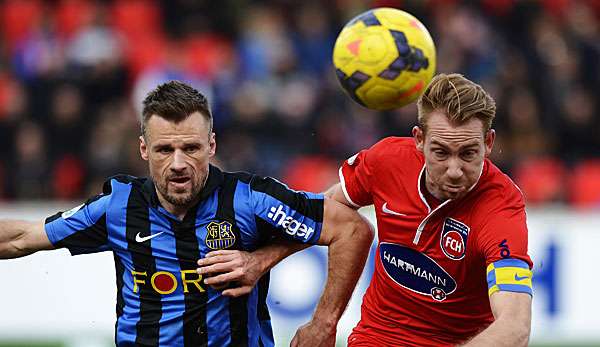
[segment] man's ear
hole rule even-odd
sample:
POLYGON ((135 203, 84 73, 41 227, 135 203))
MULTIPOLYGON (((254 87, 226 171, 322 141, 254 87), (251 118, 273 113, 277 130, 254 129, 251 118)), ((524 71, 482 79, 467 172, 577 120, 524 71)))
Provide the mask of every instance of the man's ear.
POLYGON ((139 136, 140 144, 140 154, 142 159, 146 161, 148 161, 148 148, 144 138, 144 136, 139 136))
POLYGON ((487 158, 491 154, 493 147, 493 146, 495 139, 495 131, 494 129, 490 129, 486 134, 484 139, 485 145, 485 157, 487 158))
POLYGON ((423 130, 418 126, 414 126, 412 130, 412 134, 416 145, 416 147, 419 151, 423 152, 424 146, 424 140, 425 142, 424 134, 423 130))
POLYGON ((209 143, 209 157, 213 157, 215 155, 216 151, 216 136, 214 132, 212 132, 210 136, 209 143))

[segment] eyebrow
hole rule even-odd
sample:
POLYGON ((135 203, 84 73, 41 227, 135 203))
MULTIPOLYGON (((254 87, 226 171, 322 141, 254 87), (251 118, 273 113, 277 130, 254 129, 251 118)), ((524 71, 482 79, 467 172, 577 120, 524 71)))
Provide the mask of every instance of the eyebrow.
MULTIPOLYGON (((468 149, 472 147, 478 147, 479 144, 476 142, 472 142, 460 146, 459 149, 461 150, 468 149)), ((446 144, 433 139, 432 138, 431 143, 432 145, 436 145, 444 148, 448 148, 450 147, 446 144)))
POLYGON ((151 147, 154 149, 158 149, 169 148, 173 147, 169 144, 164 144, 158 143, 160 144, 155 144, 151 147))
MULTIPOLYGON (((183 142, 182 146, 184 147, 195 146, 202 146, 202 143, 199 141, 191 141, 187 142, 183 142)), ((171 148, 174 146, 170 143, 159 143, 153 145, 152 148, 158 148, 156 149, 163 148, 171 148)))

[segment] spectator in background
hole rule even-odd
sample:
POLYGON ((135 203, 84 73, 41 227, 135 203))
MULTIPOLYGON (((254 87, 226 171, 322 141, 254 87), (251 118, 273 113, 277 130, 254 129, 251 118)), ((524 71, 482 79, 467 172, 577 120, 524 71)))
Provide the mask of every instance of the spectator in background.
POLYGON ((573 85, 565 94, 559 102, 560 117, 557 123, 558 126, 556 131, 559 142, 560 153, 560 157, 567 162, 574 162, 587 158, 591 158, 599 154, 600 142, 598 134, 600 134, 600 119, 598 109, 598 98, 594 98, 591 93, 581 85, 573 85))
MULTIPOLYGON (((174 78, 188 81, 208 95, 214 104, 216 127, 223 138, 223 146, 217 159, 227 168, 254 168, 258 173, 280 176, 297 156, 324 154, 335 162, 389 134, 407 134, 414 123, 414 110, 379 113, 361 109, 345 96, 337 84, 331 65, 331 47, 343 23, 366 8, 357 3, 342 5, 322 0, 294 3, 271 0, 258 4, 254 2, 126 1, 101 2, 85 0, 52 2, 7 0, 0 3, 0 60, 4 75, 17 86, 9 98, 3 95, 0 76, 0 108, 22 109, 0 123, 0 142, 6 142, 1 158, 4 163, 16 157, 15 131, 24 116, 41 126, 48 141, 49 167, 54 165, 55 142, 65 149, 57 135, 85 126, 88 135, 70 139, 70 150, 88 148, 98 132, 107 125, 99 112, 107 107, 124 99, 134 106, 153 85, 174 78), (68 85, 80 99, 79 116, 61 123, 54 120, 57 107, 53 95, 63 94, 62 85, 68 85)), ((591 1, 520 2, 508 1, 403 2, 389 1, 372 3, 387 6, 399 6, 421 18, 434 37, 440 57, 438 71, 459 71, 483 85, 500 103, 497 146, 493 156, 509 174, 522 164, 515 152, 532 157, 543 154, 563 160, 570 167, 597 155, 595 129, 599 124, 598 103, 592 96, 600 87, 599 67, 600 6, 591 1)), ((85 168, 96 164, 80 151, 73 156, 85 168)), ((136 131, 136 127, 128 123, 122 125, 120 135, 136 131)), ((124 140, 108 147, 120 147, 109 151, 127 152, 124 140)), ((94 174, 84 176, 83 186, 91 186, 94 174)))
POLYGON ((18 128, 15 137, 15 147, 16 152, 15 159, 15 165, 11 167, 11 185, 15 191, 15 196, 22 200, 46 198, 50 196, 49 192, 51 187, 48 186, 48 176, 50 163, 48 162, 47 153, 48 144, 42 128, 35 122, 29 121, 21 124, 18 128))
POLYGON ((82 13, 81 21, 78 26, 77 31, 72 34, 65 49, 67 61, 73 73, 84 73, 92 75, 98 75, 114 69, 118 65, 119 65, 123 55, 123 40, 114 29, 107 24, 107 10, 105 6, 96 3, 93 13, 82 13))
POLYGON ((58 77, 65 68, 65 54, 63 42, 59 40, 56 34, 52 17, 45 16, 43 20, 35 23, 26 33, 22 39, 17 42, 11 57, 12 69, 18 77, 26 81, 34 82, 38 79, 50 79, 58 77))
POLYGON ((143 174, 145 168, 141 166, 142 162, 137 151, 128 147, 132 145, 130 133, 138 131, 137 119, 128 99, 118 99, 103 105, 98 114, 97 122, 92 129, 86 149, 86 157, 88 161, 89 182, 86 191, 95 194, 105 178, 113 174, 117 170, 139 175, 143 174))
POLYGON ((88 137, 88 127, 93 125, 84 119, 85 110, 84 109, 84 100, 80 90, 76 85, 70 84, 62 84, 53 88, 53 92, 50 101, 50 107, 47 113, 47 133, 52 135, 52 143, 49 149, 52 162, 59 159, 66 154, 71 154, 80 158, 84 156, 81 145, 88 137))
POLYGON ((542 118, 540 114, 539 107, 533 95, 528 89, 522 88, 517 88, 509 94, 506 102, 506 120, 512 130, 506 137, 507 143, 510 147, 509 151, 513 162, 522 162, 534 157, 538 157, 543 156, 551 152, 554 144, 552 134, 543 131, 542 118))

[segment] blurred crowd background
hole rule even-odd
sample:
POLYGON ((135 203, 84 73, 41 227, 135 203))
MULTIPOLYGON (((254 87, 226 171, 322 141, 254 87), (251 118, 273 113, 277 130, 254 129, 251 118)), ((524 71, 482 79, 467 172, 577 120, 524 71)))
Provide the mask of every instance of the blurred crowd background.
POLYGON ((387 6, 403 9, 415 15, 427 26, 438 48, 438 72, 459 72, 482 84, 497 100, 498 110, 495 125, 498 137, 492 159, 521 186, 530 205, 553 203, 579 207, 600 206, 600 1, 541 0, 537 1, 501 0, 466 1, 448 0, 409 1, 175 0, 154 1, 130 0, 98 1, 85 0, 0 0, 0 200, 79 199, 98 193, 105 178, 116 173, 146 175, 146 164, 140 159, 138 146, 140 103, 146 93, 158 84, 176 78, 190 83, 209 97, 213 109, 217 136, 217 163, 225 170, 246 170, 283 179, 293 187, 318 191, 335 182, 341 161, 387 135, 409 136, 416 119, 415 105, 391 112, 374 112, 357 105, 339 88, 330 58, 337 33, 348 20, 369 8, 387 6))

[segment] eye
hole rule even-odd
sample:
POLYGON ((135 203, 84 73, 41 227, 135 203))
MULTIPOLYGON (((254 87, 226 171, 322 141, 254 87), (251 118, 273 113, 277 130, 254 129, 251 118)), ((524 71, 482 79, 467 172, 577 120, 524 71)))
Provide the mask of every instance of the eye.
POLYGON ((439 149, 434 149, 433 152, 436 158, 439 159, 443 159, 447 156, 447 152, 445 150, 439 149))
POLYGON ((188 153, 192 154, 196 152, 200 149, 200 147, 196 145, 189 145, 191 146, 186 146, 184 149, 185 152, 188 153))
POLYGON ((462 153, 463 160, 471 160, 475 158, 477 154, 477 151, 475 150, 468 150, 462 153))
POLYGON ((172 148, 168 147, 160 147, 156 150, 161 154, 169 154, 173 151, 172 148))

